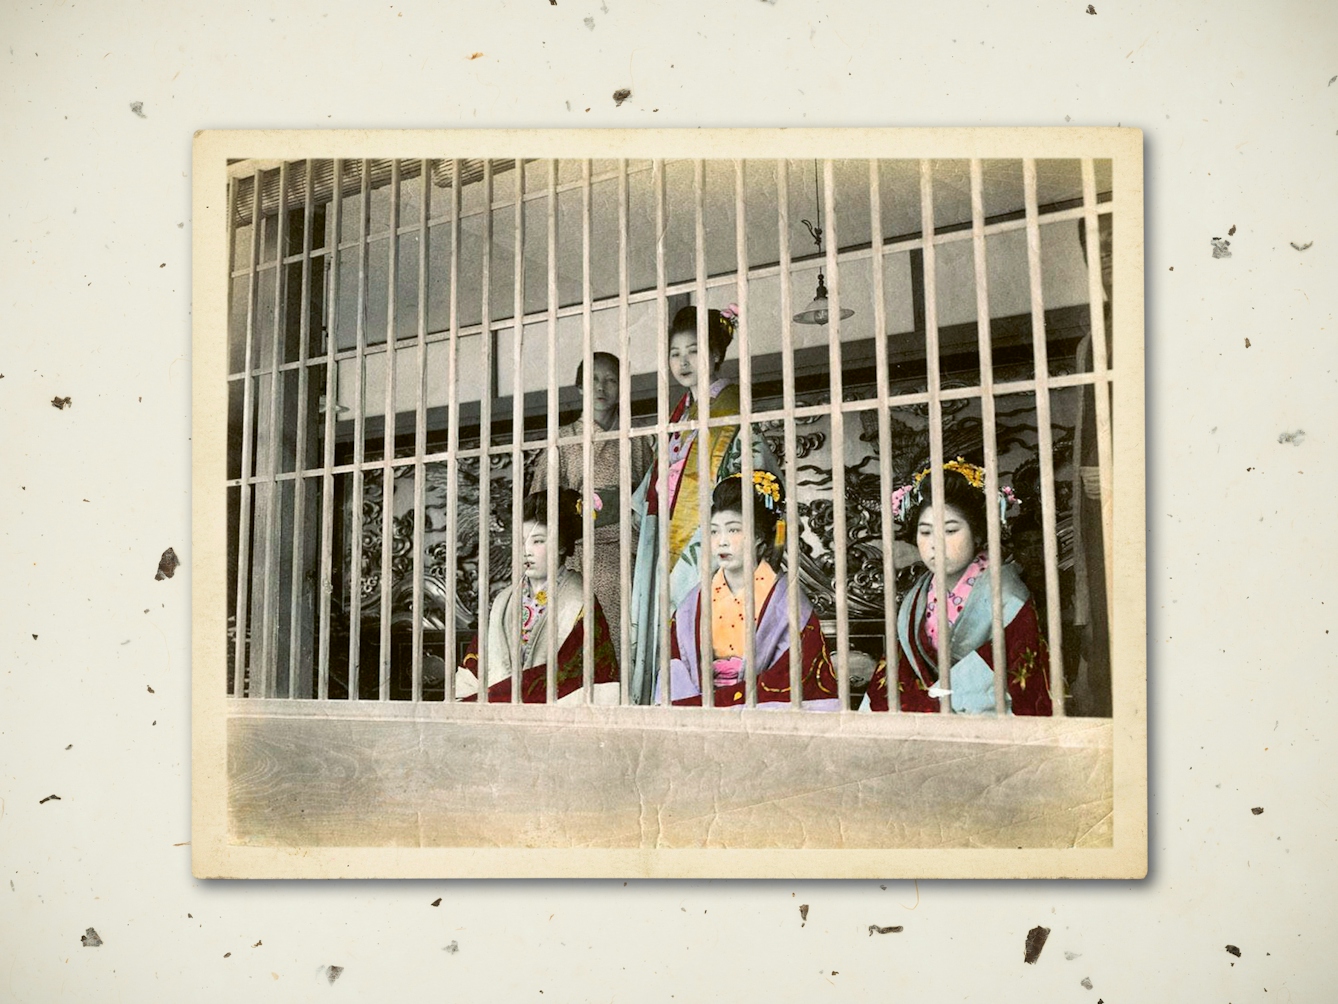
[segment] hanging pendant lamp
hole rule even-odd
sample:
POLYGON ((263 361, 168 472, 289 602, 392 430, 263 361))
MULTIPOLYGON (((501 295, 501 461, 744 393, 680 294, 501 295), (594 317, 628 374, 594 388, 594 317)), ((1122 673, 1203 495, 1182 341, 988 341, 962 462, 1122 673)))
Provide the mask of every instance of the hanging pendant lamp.
MULTIPOLYGON (((793 322, 814 325, 826 325, 830 319, 829 299, 823 271, 819 269, 815 296, 803 310, 793 316, 793 322)), ((800 220, 808 229, 817 247, 820 256, 823 252, 823 230, 821 226, 821 205, 818 193, 817 178, 817 164, 815 160, 815 206, 817 210, 818 226, 806 219, 800 220)), ((840 319, 844 320, 854 315, 854 310, 842 307, 839 314, 840 319)))

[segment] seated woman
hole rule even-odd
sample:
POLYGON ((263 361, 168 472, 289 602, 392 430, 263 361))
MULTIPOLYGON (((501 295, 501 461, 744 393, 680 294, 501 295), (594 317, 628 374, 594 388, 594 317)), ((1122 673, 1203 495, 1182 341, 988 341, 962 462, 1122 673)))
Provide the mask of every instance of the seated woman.
MULTIPOLYGON (((629 689, 634 703, 648 703, 659 668, 661 574, 659 541, 668 537, 668 607, 671 614, 701 582, 698 431, 696 427, 670 433, 667 439, 667 509, 662 513, 658 464, 652 464, 631 502, 639 530, 630 606, 634 647, 629 689)), ((698 374, 704 366, 710 375, 708 411, 711 418, 738 415, 741 401, 739 386, 721 375, 721 368, 738 320, 737 305, 706 312, 709 359, 698 359, 697 307, 689 305, 678 310, 671 323, 664 350, 670 376, 684 391, 668 418, 671 423, 695 422, 699 419, 698 374)), ((742 470, 742 438, 738 424, 712 426, 706 437, 710 485, 742 470)), ((752 439, 753 466, 756 471, 779 472, 779 467, 760 430, 755 429, 752 439)))
MULTIPOLYGON (((560 639, 557 654, 557 703, 582 703, 584 631, 590 623, 594 632, 594 704, 618 704, 620 694, 617 662, 605 618, 596 598, 592 618, 585 618, 583 581, 579 573, 565 567, 580 536, 580 495, 571 489, 560 489, 558 501, 557 552, 557 578, 550 589, 548 549, 554 537, 546 524, 547 494, 530 494, 523 503, 523 579, 504 588, 493 601, 489 618, 487 656, 487 702, 508 703, 512 701, 513 643, 518 639, 521 698, 522 703, 546 703, 547 692, 547 660, 550 631, 560 639)), ((456 699, 475 702, 478 689, 478 640, 475 636, 456 675, 456 699)))
MULTIPOLYGON (((904 527, 913 527, 921 559, 928 568, 899 603, 897 630, 897 685, 901 711, 938 712, 940 697, 949 696, 954 713, 995 714, 991 579, 988 565, 984 471, 960 458, 944 464, 943 523, 950 653, 949 688, 938 688, 938 648, 941 614, 933 582, 935 531, 929 468, 915 475, 913 483, 895 491, 891 501, 895 519, 904 527)), ((1014 563, 1005 562, 1000 569, 1007 664, 1006 709, 1016 715, 1051 715, 1048 673, 1048 650, 1040 629, 1036 606, 1014 563)), ((886 658, 882 660, 871 679, 861 710, 888 711, 890 699, 886 658)), ((997 501, 1002 519, 1009 503, 1018 503, 1010 488, 1003 488, 997 501)))
MULTIPOLYGON (((837 684, 818 618, 801 587, 776 571, 784 538, 783 503, 779 479, 768 471, 757 471, 750 503, 745 503, 741 475, 728 476, 717 485, 712 498, 710 549, 717 570, 713 575, 711 603, 714 698, 715 706, 739 705, 745 703, 745 622, 744 591, 747 587, 744 552, 750 544, 743 537, 743 506, 753 505, 756 563, 753 584, 756 616, 757 706, 763 707, 791 706, 788 589, 797 588, 801 634, 802 707, 809 710, 838 710, 837 684)), ((701 705, 702 671, 699 658, 700 584, 689 592, 672 618, 670 637, 670 698, 675 705, 701 705)))

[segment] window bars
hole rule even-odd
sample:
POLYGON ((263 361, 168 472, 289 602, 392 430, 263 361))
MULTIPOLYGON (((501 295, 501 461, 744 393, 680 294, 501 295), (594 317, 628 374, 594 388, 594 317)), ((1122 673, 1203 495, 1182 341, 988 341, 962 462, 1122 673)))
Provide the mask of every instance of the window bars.
MULTIPOLYGON (((575 178, 558 161, 426 160, 241 162, 232 168, 228 205, 232 318, 229 383, 241 407, 231 418, 227 490, 236 492, 229 692, 239 698, 427 700, 429 667, 440 666, 440 701, 456 702, 462 640, 476 634, 478 702, 489 702, 490 626, 494 467, 510 466, 510 576, 521 580, 527 471, 544 469, 548 534, 547 582, 558 581, 558 493, 562 450, 579 453, 580 484, 594 484, 596 449, 616 444, 619 512, 616 566, 626 591, 634 579, 633 444, 649 441, 659 514, 669 513, 670 436, 695 436, 701 599, 699 650, 711 653, 711 430, 736 427, 745 497, 754 477, 756 439, 779 428, 786 520, 783 567, 795 584, 804 560, 799 423, 825 420, 831 457, 831 617, 824 622, 842 708, 851 708, 851 592, 847 548, 847 422, 870 423, 876 444, 881 625, 893 711, 897 711, 898 568, 891 506, 895 411, 924 409, 935 518, 934 589, 944 609, 944 408, 973 401, 979 409, 985 498, 997 499, 1000 486, 999 400, 1020 394, 1034 400, 1043 576, 1052 705, 1064 714, 1063 616, 1053 397, 1069 388, 1093 393, 1108 619, 1111 600, 1113 506, 1110 336, 1099 252, 1085 255, 1085 287, 1092 371, 1054 374, 1050 358, 1042 225, 1082 222, 1091 247, 1114 203, 1097 188, 1098 161, 1080 161, 1080 194, 1041 206, 1036 160, 1021 160, 1021 207, 988 218, 983 161, 968 162, 969 219, 937 228, 935 163, 916 164, 917 189, 887 190, 879 161, 867 161, 867 191, 839 187, 835 160, 820 163, 825 255, 796 259, 791 248, 791 163, 732 161, 733 267, 708 270, 707 161, 691 162, 691 193, 676 191, 675 207, 691 206, 691 274, 671 276, 669 173, 665 161, 581 163, 575 178), (671 302, 687 296, 698 306, 695 401, 711 401, 708 302, 731 294, 737 305, 738 415, 713 415, 707 406, 675 422, 666 348, 671 302), (988 240, 1012 232, 1024 237, 1032 374, 1026 379, 997 379, 988 240), (970 240, 978 384, 958 387, 941 373, 940 251, 970 240), (925 388, 893 392, 886 270, 892 258, 917 253, 921 264, 925 388), (829 288, 825 401, 801 402, 797 361, 803 351, 792 325, 795 269, 823 268, 829 288), (847 394, 850 342, 842 338, 843 269, 868 269, 868 300, 844 300, 873 318, 871 395, 847 394), (597 312, 615 315, 620 394, 615 428, 603 430, 593 416, 597 312), (758 408, 753 294, 764 286, 777 301, 778 386, 758 408), (612 193, 616 223, 616 291, 595 298, 595 185, 612 193), (442 582, 429 590, 425 575, 428 521, 429 471, 445 470, 442 582), (560 427, 562 383, 575 359, 559 359, 564 321, 579 323, 580 433, 560 427), (565 192, 577 195, 579 303, 561 300, 567 220, 558 207, 565 192), (494 245, 511 245, 511 317, 495 317, 494 245), (632 182, 648 189, 653 252, 632 240, 632 182), (749 255, 754 221, 776 224, 777 261, 757 265, 749 255), (885 235, 885 209, 893 202, 919 205, 919 232, 885 235), (527 310, 527 251, 540 248, 545 260, 543 307, 527 310), (396 480, 412 476, 407 555, 397 552, 396 480), (840 228, 867 199, 868 241, 842 246, 840 228), (384 282, 385 336, 370 331, 373 263, 384 282), (381 367, 380 450, 369 420, 369 372, 381 367), (476 544, 475 616, 460 585, 461 557, 476 544), (510 432, 498 427, 499 364, 509 359, 510 432), (631 338, 636 310, 657 337, 652 365, 631 338), (634 290, 631 261, 653 256, 654 282, 634 290), (460 301, 468 283, 478 283, 478 320, 465 323, 460 301), (401 293, 413 289, 412 334, 398 332, 401 293), (772 202, 750 198, 749 178, 764 178, 772 202), (462 501, 462 486, 477 465, 477 502, 462 501), (349 258, 356 264, 352 310, 344 309, 349 258), (461 540, 460 528, 477 516, 477 541, 461 540), (395 580, 408 578, 408 595, 396 609, 395 580), (477 347, 476 367, 461 361, 466 340, 477 347), (507 173, 510 193, 496 199, 495 179, 507 173), (527 408, 526 374, 542 377, 527 408), (445 300, 444 324, 429 309, 434 296, 445 300), (543 212, 543 226, 526 227, 530 206, 543 212), (401 418, 413 444, 399 442, 401 418), (375 598, 373 628, 364 598, 375 598)), ((626 597, 615 623, 619 704, 644 703, 632 689, 635 617, 649 617, 660 682, 670 679, 669 534, 655 537, 657 583, 638 612, 626 597)), ((1007 652, 1002 591, 1002 513, 986 505, 996 713, 1007 711, 1007 652)), ((578 699, 595 701, 595 507, 584 504, 579 553, 585 618, 578 699)), ((521 609, 509 628, 512 703, 522 701, 521 609)), ((560 636, 546 632, 544 697, 558 699, 560 636)), ((744 631, 745 705, 758 705, 755 635, 744 631)), ((755 555, 745 548, 744 620, 756 624, 755 555)), ((949 625, 940 627, 938 689, 951 691, 949 625)), ((789 651, 801 651, 798 589, 788 590, 789 651)), ((790 707, 802 705, 801 659, 790 659, 790 707)), ((743 505, 744 537, 753 540, 753 507, 743 505)), ((648 700, 666 704, 676 695, 659 685, 648 700)), ((714 704, 714 687, 702 686, 701 704, 714 704)))

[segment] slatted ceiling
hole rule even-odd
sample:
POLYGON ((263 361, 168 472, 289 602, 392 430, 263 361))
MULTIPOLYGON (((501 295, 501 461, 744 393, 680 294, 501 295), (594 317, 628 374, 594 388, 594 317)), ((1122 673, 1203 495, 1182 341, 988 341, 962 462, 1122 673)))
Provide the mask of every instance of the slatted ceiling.
MULTIPOLYGON (((314 160, 313 165, 313 197, 316 205, 330 201, 334 186, 334 160, 314 160)), ((237 200, 232 219, 232 226, 244 226, 252 218, 254 193, 254 176, 239 178, 236 183, 237 200)), ((269 216, 278 212, 280 188, 277 172, 262 172, 260 191, 260 217, 269 216)), ((371 188, 380 189, 390 185, 393 161, 389 159, 368 160, 371 188)), ((451 188, 453 177, 450 158, 430 160, 432 184, 438 188, 451 188)), ((480 159, 462 159, 459 184, 466 187, 482 180, 484 162, 480 159)), ((360 181, 362 161, 344 161, 343 187, 346 193, 356 191, 360 181)), ((401 161, 401 179, 406 180, 421 177, 423 161, 419 160, 401 161)), ((295 176, 287 181, 289 202, 295 203, 302 198, 303 180, 295 176)), ((493 160, 491 165, 494 176, 514 170, 515 160, 493 160)))

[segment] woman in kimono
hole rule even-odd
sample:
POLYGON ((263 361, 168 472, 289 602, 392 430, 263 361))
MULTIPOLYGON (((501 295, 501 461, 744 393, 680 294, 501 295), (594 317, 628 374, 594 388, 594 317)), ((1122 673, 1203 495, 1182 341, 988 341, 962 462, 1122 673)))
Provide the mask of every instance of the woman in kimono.
MULTIPOLYGON (((592 617, 585 617, 583 581, 579 573, 565 567, 580 535, 580 495, 571 489, 559 490, 557 534, 551 534, 546 524, 547 494, 529 494, 523 506, 523 575, 521 581, 505 587, 492 602, 488 628, 487 667, 488 703, 508 703, 512 701, 513 644, 518 643, 522 703, 545 703, 547 695, 547 658, 550 632, 557 634, 557 703, 582 703, 584 633, 588 628, 594 632, 594 700, 596 704, 619 704, 619 673, 604 614, 595 598, 592 617), (548 549, 556 542, 558 578, 550 587, 548 549)), ((475 636, 456 675, 456 698, 466 701, 478 700, 478 640, 475 636)))
MULTIPOLYGON (((658 619, 661 592, 659 542, 662 535, 668 538, 668 586, 670 611, 676 609, 691 588, 701 582, 700 559, 701 540, 699 498, 698 433, 696 427, 668 434, 667 511, 661 512, 658 462, 653 462, 632 503, 640 520, 631 601, 634 648, 630 692, 633 703, 650 703, 659 664, 660 623, 658 619)), ((700 411, 696 395, 699 368, 696 306, 684 306, 675 315, 669 329, 666 349, 669 373, 685 391, 669 416, 669 423, 696 422, 700 411)), ((723 311, 708 310, 708 331, 710 390, 709 413, 710 417, 738 415, 740 398, 738 385, 720 376, 720 368, 733 337, 738 307, 731 305, 723 311)), ((709 458, 708 473, 713 487, 724 477, 741 471, 741 442, 737 425, 711 427, 705 443, 709 458)), ((778 466, 760 433, 753 437, 753 469, 777 473, 778 466)))
MULTIPOLYGON (((558 485, 572 489, 591 499, 594 509, 592 589, 604 610, 614 648, 618 650, 621 602, 624 586, 620 576, 620 520, 623 516, 627 500, 645 476, 653 456, 650 436, 634 436, 629 441, 631 480, 625 491, 620 490, 620 442, 615 439, 592 442, 593 484, 583 485, 583 445, 578 443, 558 447, 558 485)), ((619 357, 603 351, 593 353, 591 410, 595 433, 608 432, 619 427, 619 357)), ((547 457, 541 457, 535 469, 531 492, 540 493, 546 490, 548 471, 547 457)), ((584 416, 559 428, 559 438, 580 437, 584 428, 584 416)), ((578 364, 575 385, 583 396, 583 364, 578 364)), ((579 540, 572 566, 582 568, 579 540)), ((631 542, 634 550, 636 542, 635 526, 631 542)))
MULTIPOLYGON (((891 501, 895 518, 903 527, 912 526, 921 559, 927 568, 900 603, 897 624, 897 688, 902 712, 938 712, 941 698, 949 697, 954 713, 995 714, 992 588, 986 544, 986 504, 983 470, 959 458, 944 464, 943 524, 950 653, 949 689, 938 688, 938 648, 942 615, 933 582, 935 525, 928 468, 915 475, 912 483, 895 491, 891 501)), ((1048 651, 1033 599, 1013 563, 1005 561, 1000 570, 1007 671, 1005 706, 1011 714, 1048 716, 1052 713, 1048 674, 1048 651)), ((878 663, 860 710, 887 711, 890 703, 887 658, 878 663)), ((1003 488, 997 501, 1002 518, 1017 501, 1010 488, 1003 488)))
MULTIPOLYGON (((809 710, 838 711, 837 683, 818 619, 803 589, 777 568, 784 539, 783 500, 779 481, 771 472, 757 471, 750 499, 745 499, 741 475, 728 476, 715 487, 712 504, 710 552, 716 570, 711 581, 711 657, 709 676, 714 686, 714 705, 720 707, 744 704, 746 695, 745 643, 747 631, 754 630, 758 708, 791 706, 791 659, 788 600, 788 589, 799 589, 801 707, 809 710), (755 540, 744 540, 743 506, 752 504, 755 540), (750 586, 754 592, 756 625, 746 624, 744 596, 750 586), (755 573, 751 584, 746 581, 745 551, 751 546, 755 554, 755 573)), ((670 699, 676 705, 702 704, 703 661, 700 656, 701 585, 693 587, 674 613, 670 635, 670 699)))

